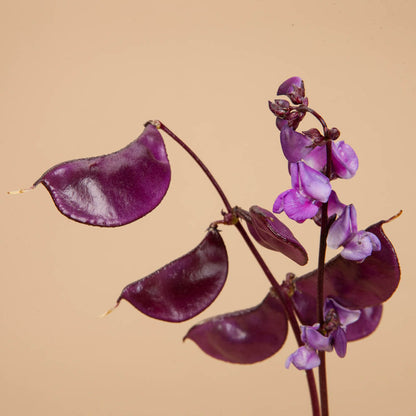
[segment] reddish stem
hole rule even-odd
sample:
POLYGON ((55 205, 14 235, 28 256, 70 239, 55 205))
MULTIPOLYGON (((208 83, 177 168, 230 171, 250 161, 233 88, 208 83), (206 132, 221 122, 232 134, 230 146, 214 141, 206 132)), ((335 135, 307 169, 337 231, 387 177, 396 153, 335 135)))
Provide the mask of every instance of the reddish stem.
MULTIPOLYGON (((287 316, 299 346, 303 345, 301 338, 299 326, 291 303, 259 253, 239 220, 233 225, 235 225, 259 264, 276 293, 285 308, 287 316)), ((232 207, 219 184, 206 166, 193 151, 189 146, 185 144, 182 140, 162 123, 157 120, 147 122, 162 130, 172 138, 189 154, 200 167, 207 176, 217 191, 225 205, 229 214, 233 212, 232 207)), ((314 375, 312 370, 307 370, 306 375, 310 394, 313 416, 320 416, 320 411, 317 390, 314 375)))
MULTIPOLYGON (((318 263, 318 276, 317 299, 318 299, 317 306, 317 314, 321 329, 324 323, 324 275, 325 259, 327 244, 327 237, 329 228, 328 225, 328 203, 324 203, 322 206, 321 231, 320 236, 320 241, 318 263)), ((328 394, 326 368, 326 356, 325 351, 319 351, 319 355, 321 362, 319 369, 320 396, 322 416, 328 416, 329 414, 328 394)), ((329 178, 331 174, 331 164, 332 142, 329 140, 326 145, 326 153, 327 158, 326 175, 329 178)))

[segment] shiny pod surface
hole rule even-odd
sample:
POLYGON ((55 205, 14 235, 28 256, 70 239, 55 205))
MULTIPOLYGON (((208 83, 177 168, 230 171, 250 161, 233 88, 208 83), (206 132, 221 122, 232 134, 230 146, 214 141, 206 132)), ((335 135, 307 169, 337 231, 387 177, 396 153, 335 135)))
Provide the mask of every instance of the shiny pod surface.
POLYGON ((161 201, 166 193, 170 183, 171 171, 163 139, 157 128, 149 124, 138 138, 126 147, 116 152, 101 156, 68 161, 57 165, 48 170, 35 182, 34 187, 40 183, 46 187, 59 211, 66 216, 76 221, 86 224, 107 227, 120 226, 134 221, 152 211, 161 201))
POLYGON ((274 214, 267 210, 258 206, 252 206, 249 211, 250 216, 252 221, 246 223, 251 234, 256 240, 260 244, 269 249, 280 252, 300 265, 305 265, 308 261, 308 257, 305 249, 294 236, 287 226, 280 221, 274 214))
POLYGON ((130 303, 141 312, 156 319, 172 322, 179 322, 187 320, 199 314, 213 302, 224 286, 228 271, 228 259, 226 249, 219 232, 215 229, 210 229, 202 242, 194 249, 185 255, 177 259, 151 274, 137 281, 130 284, 124 288, 118 300, 117 304, 123 299, 130 303))
POLYGON ((360 318, 355 322, 347 326, 346 331, 346 336, 348 341, 352 341, 360 339, 365 337, 371 334, 377 327, 382 317, 383 305, 382 304, 374 306, 365 308, 361 310, 360 318))
POLYGON ((192 327, 183 339, 192 339, 205 353, 217 359, 232 363, 249 364, 261 361, 275 354, 283 345, 286 339, 288 327, 287 319, 283 306, 275 294, 271 291, 261 303, 255 307, 210 318, 192 327))

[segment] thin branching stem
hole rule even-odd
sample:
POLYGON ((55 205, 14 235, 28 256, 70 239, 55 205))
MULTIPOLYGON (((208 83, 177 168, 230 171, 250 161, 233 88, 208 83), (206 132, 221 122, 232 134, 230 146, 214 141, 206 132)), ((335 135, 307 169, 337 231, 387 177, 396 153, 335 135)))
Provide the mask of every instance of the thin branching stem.
MULTIPOLYGON (((303 344, 301 337, 300 329, 291 302, 271 272, 240 222, 237 222, 236 226, 238 230, 266 276, 283 305, 284 305, 288 319, 294 333, 298 346, 302 346, 303 344)), ((320 416, 319 404, 317 390, 314 375, 312 370, 306 370, 306 375, 310 394, 313 416, 320 416)))
MULTIPOLYGON (((326 242, 328 218, 327 202, 322 207, 322 214, 321 225, 320 240, 318 264, 318 276, 317 299, 318 299, 317 306, 317 314, 321 329, 324 322, 324 316, 323 312, 324 306, 324 268, 325 264, 326 242)), ((322 416, 328 416, 329 412, 327 383, 326 370, 326 356, 325 351, 319 351, 320 362, 319 370, 320 398, 321 404, 322 416)))
MULTIPOLYGON (((320 240, 318 260, 318 276, 317 299, 318 299, 317 306, 317 314, 321 329, 324 323, 324 284, 325 278, 324 274, 327 243, 327 237, 329 228, 328 223, 328 203, 324 203, 322 206, 322 212, 321 225, 320 240)), ((329 414, 328 394, 326 364, 326 355, 325 351, 319 351, 319 355, 321 362, 319 369, 320 396, 322 416, 328 416, 329 414)), ((331 175, 331 165, 332 141, 328 140, 326 144, 326 154, 327 158, 326 175, 328 179, 331 175)))
MULTIPOLYGON (((256 248, 239 220, 234 224, 259 264, 278 297, 284 306, 289 321, 295 336, 297 342, 299 346, 303 345, 301 338, 299 325, 296 318, 292 305, 286 294, 282 289, 281 285, 276 280, 260 254, 256 248)), ((229 214, 231 214, 233 209, 222 189, 207 167, 188 145, 169 129, 161 122, 157 120, 148 122, 166 133, 180 145, 195 161, 207 176, 221 198, 229 214)), ((313 416, 321 416, 320 411, 319 402, 315 379, 314 375, 312 370, 307 370, 306 375, 310 394, 313 416)))
MULTIPOLYGON (((328 203, 324 203, 321 208, 322 213, 321 218, 321 224, 319 248, 318 261, 317 303, 317 315, 320 326, 322 328, 324 321, 324 286, 325 278, 324 274, 326 250, 327 246, 327 237, 329 229, 328 216, 328 203)), ((326 144, 326 170, 325 175, 329 178, 331 177, 332 163, 332 142, 329 137, 329 130, 325 121, 321 115, 311 108, 306 106, 299 106, 295 110, 302 113, 308 112, 313 115, 320 123, 323 129, 323 136, 327 139, 326 144)), ((320 399, 322 416, 329 416, 328 392, 327 383, 326 360, 326 355, 325 351, 319 351, 320 362, 319 370, 320 399)))
POLYGON ((194 160, 204 172, 211 182, 214 187, 217 191, 221 198, 228 212, 232 214, 232 207, 219 184, 206 166, 199 158, 192 149, 175 134, 170 130, 162 123, 159 121, 155 122, 159 124, 159 128, 166 133, 176 141, 180 146, 186 150, 186 151, 194 160))
POLYGON ((319 121, 323 128, 324 134, 325 137, 328 130, 327 124, 321 115, 311 108, 306 106, 298 106, 300 107, 296 107, 296 111, 301 112, 303 113, 308 112, 311 114, 319 121))

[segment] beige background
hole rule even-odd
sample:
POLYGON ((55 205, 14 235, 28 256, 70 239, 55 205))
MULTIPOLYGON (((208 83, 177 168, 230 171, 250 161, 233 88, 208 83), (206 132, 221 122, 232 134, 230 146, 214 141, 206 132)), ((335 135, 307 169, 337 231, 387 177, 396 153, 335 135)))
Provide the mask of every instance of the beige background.
MULTIPOLYGON (((223 229, 231 264, 227 285, 214 305, 189 323, 165 324, 141 315, 125 302, 105 320, 97 317, 113 305, 123 287, 193 248, 202 239, 208 223, 219 218, 223 205, 200 171, 172 140, 165 138, 174 176, 164 204, 144 219, 116 230, 86 227, 59 215, 43 186, 22 196, 6 196, 6 191, 29 186, 49 167, 65 160, 111 152, 123 147, 138 135, 147 119, 161 119, 190 144, 216 175, 233 203, 247 208, 254 203, 270 208, 277 194, 289 187, 289 177, 267 101, 274 98, 278 84, 294 74, 304 78, 311 106, 323 114, 330 126, 338 127, 360 157, 361 166, 354 180, 334 183, 342 201, 356 204, 361 229, 404 209, 403 217, 385 226, 401 260, 403 280, 396 294, 386 305, 381 327, 367 340, 350 344, 346 359, 329 356, 330 403, 333 415, 415 415, 415 333, 414 198, 415 8, 412 1, 209 1, 45 1, 1 1, 0 24, 1 210, 0 415, 66 416, 155 415, 199 416, 218 415, 304 415, 310 413, 305 378, 300 371, 284 369, 284 360, 295 348, 292 334, 281 352, 265 362, 250 366, 231 365, 208 358, 191 342, 181 343, 181 339, 191 325, 209 316, 254 305, 264 297, 269 285, 234 229, 223 229)), ((310 252, 310 268, 316 265, 318 229, 311 223, 291 227, 310 252)), ((277 254, 261 251, 280 280, 289 270, 301 274, 301 269, 277 254)))

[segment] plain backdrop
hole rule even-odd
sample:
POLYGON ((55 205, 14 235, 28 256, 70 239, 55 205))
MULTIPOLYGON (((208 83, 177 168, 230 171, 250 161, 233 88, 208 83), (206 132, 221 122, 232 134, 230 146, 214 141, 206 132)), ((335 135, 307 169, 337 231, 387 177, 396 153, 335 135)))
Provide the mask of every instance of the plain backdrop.
MULTIPOLYGON (((250 366, 230 365, 205 356, 194 343, 181 341, 189 327, 207 317, 255 305, 266 295, 269 285, 235 229, 224 226, 222 234, 229 250, 230 270, 227 284, 215 303, 192 321, 172 325, 143 316, 125 302, 104 320, 98 317, 113 305, 123 287, 189 251, 200 242, 209 223, 221 218, 222 202, 194 162, 165 135, 173 172, 171 187, 163 203, 148 216, 123 228, 107 229, 84 226, 60 215, 43 186, 22 195, 7 195, 7 191, 28 187, 50 166, 69 159, 105 154, 123 147, 140 134, 147 119, 159 119, 189 143, 216 176, 233 204, 247 208, 256 203, 270 210, 276 196, 291 185, 268 100, 273 100, 279 83, 296 74, 304 79, 311 106, 323 115, 331 127, 336 126, 361 159, 355 179, 333 183, 342 201, 356 204, 360 229, 405 210, 402 216, 384 227, 395 246, 402 266, 402 281, 395 295, 386 303, 381 325, 371 337, 349 345, 346 359, 328 356, 328 380, 332 415, 416 415, 414 395, 415 360, 414 171, 415 36, 414 19, 416 8, 411 0, 289 1, 70 0, 0 0, 0 69, 1 193, 0 414, 10 416, 108 416, 309 415, 310 409, 304 373, 283 367, 286 357, 296 348, 291 332, 282 351, 264 362, 250 366)), ((310 263, 303 269, 274 252, 260 249, 279 281, 290 271, 298 274, 316 267, 319 230, 313 223, 293 224, 281 215, 310 253, 310 263)), ((304 128, 319 126, 310 118, 305 119, 304 128)))

